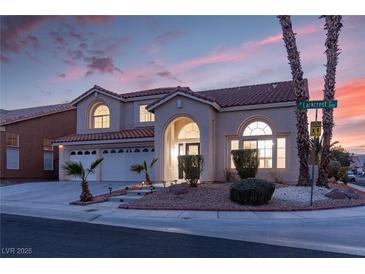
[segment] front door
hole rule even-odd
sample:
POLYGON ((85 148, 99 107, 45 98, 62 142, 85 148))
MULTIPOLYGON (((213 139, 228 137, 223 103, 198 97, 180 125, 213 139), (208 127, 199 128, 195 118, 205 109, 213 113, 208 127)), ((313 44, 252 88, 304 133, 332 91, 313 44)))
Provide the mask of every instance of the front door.
MULTIPOLYGON (((185 152, 183 148, 184 146, 183 142, 178 145, 179 149, 178 152, 179 156, 182 155, 199 155, 200 153, 200 143, 185 143, 185 150, 185 152)), ((183 170, 180 168, 178 168, 178 179, 183 179, 183 170)))

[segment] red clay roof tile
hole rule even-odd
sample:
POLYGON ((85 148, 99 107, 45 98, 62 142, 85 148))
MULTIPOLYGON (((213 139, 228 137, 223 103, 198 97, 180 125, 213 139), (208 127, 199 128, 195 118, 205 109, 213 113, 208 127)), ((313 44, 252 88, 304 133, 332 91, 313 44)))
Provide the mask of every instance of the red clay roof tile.
POLYGON ((140 128, 126 129, 115 132, 102 132, 83 134, 74 134, 62 137, 54 141, 54 143, 78 142, 86 141, 109 140, 129 139, 142 138, 149 138, 154 137, 154 127, 138 127, 140 128))

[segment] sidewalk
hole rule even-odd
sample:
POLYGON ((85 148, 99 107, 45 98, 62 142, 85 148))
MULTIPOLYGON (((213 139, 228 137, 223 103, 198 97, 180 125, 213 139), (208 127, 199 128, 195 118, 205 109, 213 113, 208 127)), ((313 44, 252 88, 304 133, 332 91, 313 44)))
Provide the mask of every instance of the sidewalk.
MULTIPOLYGON (((41 199, 36 199, 40 196, 28 192, 23 188, 18 189, 18 196, 15 190, 9 191, 3 191, 5 187, 1 187, 1 213, 21 215, 82 222, 153 230, 165 232, 173 232, 263 243, 285 246, 296 247, 352 254, 365 256, 365 206, 352 208, 312 211, 280 212, 231 212, 177 211, 147 210, 118 209, 119 201, 113 200, 109 202, 84 206, 70 206, 65 199, 65 187, 57 186, 53 189, 48 185, 48 192, 51 188, 55 196, 41 199)), ((46 196, 46 191, 41 193, 46 196)))

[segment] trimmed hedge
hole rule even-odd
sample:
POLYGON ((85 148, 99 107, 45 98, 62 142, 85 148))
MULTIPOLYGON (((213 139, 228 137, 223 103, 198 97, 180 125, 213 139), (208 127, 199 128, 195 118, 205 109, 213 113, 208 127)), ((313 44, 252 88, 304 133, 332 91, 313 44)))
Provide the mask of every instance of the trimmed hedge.
POLYGON ((233 157, 233 161, 236 169, 240 178, 243 179, 250 178, 254 178, 256 175, 259 164, 258 155, 258 150, 256 149, 242 149, 240 150, 232 150, 231 153, 233 157))
POLYGON ((180 155, 182 156, 178 156, 178 163, 179 169, 183 169, 183 176, 186 181, 190 184, 190 186, 196 187, 201 173, 203 170, 204 159, 202 155, 180 155))
POLYGON ((230 188, 230 199, 234 202, 244 205, 262 205, 268 203, 271 199, 275 189, 275 184, 262 180, 253 178, 249 178, 232 184, 230 188))

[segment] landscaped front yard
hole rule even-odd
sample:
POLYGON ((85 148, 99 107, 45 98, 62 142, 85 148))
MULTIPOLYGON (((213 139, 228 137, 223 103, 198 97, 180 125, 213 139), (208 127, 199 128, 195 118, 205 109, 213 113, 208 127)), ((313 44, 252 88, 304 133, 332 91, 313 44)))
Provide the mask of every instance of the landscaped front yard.
POLYGON ((330 189, 315 187, 314 192, 314 201, 313 206, 310 206, 310 187, 301 187, 282 184, 276 184, 275 191, 272 198, 267 204, 258 206, 245 206, 231 201, 229 196, 231 183, 207 183, 199 184, 198 187, 191 187, 187 184, 181 184, 173 185, 165 189, 160 190, 147 195, 126 205, 120 205, 121 208, 137 209, 186 210, 210 210, 233 211, 277 211, 317 209, 321 209, 353 206, 365 204, 365 193, 351 188, 343 184, 330 184, 330 189), (345 189, 354 192, 358 195, 358 199, 331 199, 323 195, 334 189, 345 189))

